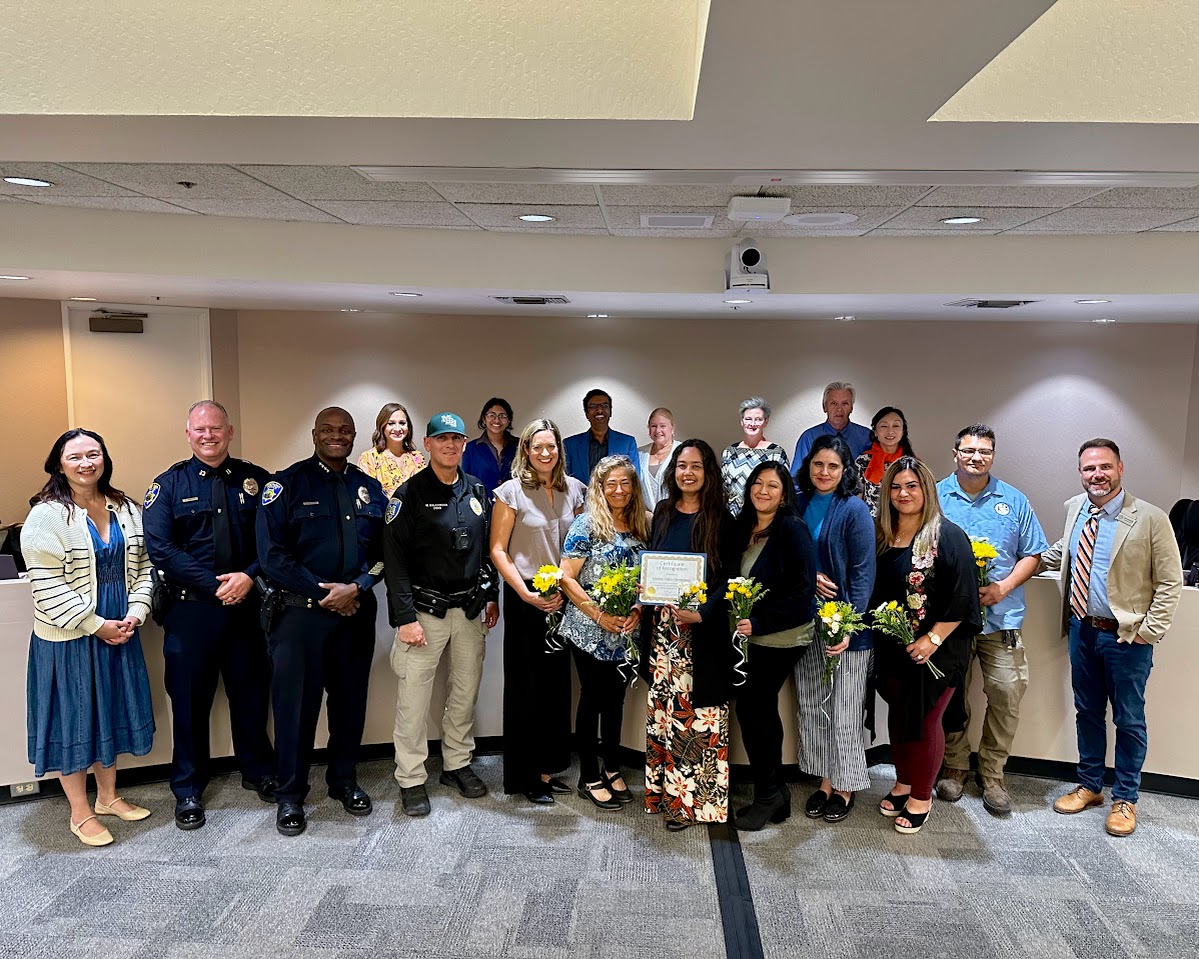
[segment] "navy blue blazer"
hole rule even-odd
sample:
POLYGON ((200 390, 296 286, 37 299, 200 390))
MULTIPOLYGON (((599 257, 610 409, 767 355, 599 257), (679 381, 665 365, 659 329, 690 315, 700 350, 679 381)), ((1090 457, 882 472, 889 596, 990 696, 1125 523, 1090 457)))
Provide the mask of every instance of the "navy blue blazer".
MULTIPOLYGON (((564 438, 563 442, 566 458, 566 470, 569 475, 574 477, 586 485, 590 481, 589 458, 588 451, 590 430, 564 438)), ((624 455, 630 458, 640 479, 639 455, 636 440, 630 435, 610 429, 607 438, 609 455, 624 455)))
MULTIPOLYGON (((865 502, 857 497, 845 497, 835 493, 817 540, 817 569, 839 586, 837 600, 848 602, 858 611, 864 613, 869 609, 876 573, 876 548, 874 520, 865 502)), ((872 632, 867 628, 854 636, 848 648, 854 651, 873 648, 872 632)), ((800 492, 797 503, 801 516, 806 509, 811 494, 800 492)))

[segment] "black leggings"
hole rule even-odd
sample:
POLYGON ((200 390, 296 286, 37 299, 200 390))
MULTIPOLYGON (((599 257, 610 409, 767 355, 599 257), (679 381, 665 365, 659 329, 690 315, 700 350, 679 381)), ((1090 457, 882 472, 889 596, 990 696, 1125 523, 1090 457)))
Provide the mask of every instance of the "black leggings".
POLYGON ((619 763, 626 680, 620 670, 621 662, 601 661, 575 647, 570 646, 580 683, 580 694, 577 707, 575 729, 580 762, 580 782, 585 784, 600 781, 600 757, 607 772, 616 772, 621 768, 619 763))
POLYGON ((736 690, 736 713, 754 781, 755 799, 771 798, 782 786, 782 759, 783 727, 779 712, 779 694, 787 677, 792 675, 796 664, 805 650, 804 646, 777 648, 750 643, 748 650, 745 685, 736 690))

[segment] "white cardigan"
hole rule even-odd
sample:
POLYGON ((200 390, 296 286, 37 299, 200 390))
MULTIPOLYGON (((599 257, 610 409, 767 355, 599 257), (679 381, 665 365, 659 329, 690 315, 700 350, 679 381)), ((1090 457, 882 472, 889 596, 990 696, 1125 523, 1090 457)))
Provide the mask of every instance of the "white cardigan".
MULTIPOLYGON (((75 505, 68 508, 58 503, 39 503, 32 508, 22 529, 21 547, 33 588, 34 612, 34 634, 46 641, 63 641, 93 635, 105 622, 97 613, 97 583, 96 560, 85 510, 75 505)), ((109 498, 106 506, 123 531, 128 611, 142 624, 149 614, 151 594, 151 565, 146 549, 140 512, 135 506, 122 505, 109 498)))
MULTIPOLYGON (((650 474, 649 460, 652 444, 648 444, 639 448, 639 460, 641 487, 646 509, 652 512, 658 502, 666 496, 664 485, 664 471, 669 462, 669 458, 661 464, 657 477, 650 474)), ((671 454, 681 445, 680 441, 676 440, 672 442, 671 454)))

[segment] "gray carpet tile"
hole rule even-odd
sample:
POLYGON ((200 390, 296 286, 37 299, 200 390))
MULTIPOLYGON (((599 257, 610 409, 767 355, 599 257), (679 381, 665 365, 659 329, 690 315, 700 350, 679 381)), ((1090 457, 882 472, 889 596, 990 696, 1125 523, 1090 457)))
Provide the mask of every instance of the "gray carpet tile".
POLYGON ((959 804, 936 803, 928 823, 917 836, 902 836, 875 809, 892 784, 892 768, 872 768, 872 789, 859 795, 849 819, 835 826, 804 818, 801 808, 813 786, 793 786, 793 816, 786 823, 740 836, 766 957, 781 959, 802 951, 832 959, 958 959, 1019 959, 1042 956, 1057 959, 1125 959, 1199 956, 1199 884, 1192 879, 1199 856, 1199 804, 1192 800, 1144 794, 1138 804, 1138 827, 1134 836, 1119 840, 1104 833, 1105 807, 1066 817, 1052 812, 1051 804, 1068 786, 1029 777, 1007 777, 1016 809, 1003 820, 987 814, 973 784, 959 804))
MULTIPOLYGON (((436 783, 439 767, 430 761, 431 817, 415 820, 401 813, 391 762, 363 763, 359 780, 375 799, 374 815, 354 819, 323 794, 323 767, 314 768, 307 834, 283 838, 274 829, 274 808, 241 787, 238 776, 217 779, 206 793, 207 826, 187 833, 174 828, 172 798, 164 784, 129 788, 124 795, 154 811, 144 823, 107 822, 117 842, 102 849, 86 849, 67 831, 67 804, 56 798, 0 808, 0 959, 262 959, 377 959, 507 957, 514 959, 670 959, 725 959, 708 836, 701 828, 672 835, 635 804, 619 812, 600 811, 572 795, 547 808, 500 793, 500 757, 482 757, 475 766, 493 793, 473 802, 436 783)), ((640 775, 628 777, 639 792, 640 775)))

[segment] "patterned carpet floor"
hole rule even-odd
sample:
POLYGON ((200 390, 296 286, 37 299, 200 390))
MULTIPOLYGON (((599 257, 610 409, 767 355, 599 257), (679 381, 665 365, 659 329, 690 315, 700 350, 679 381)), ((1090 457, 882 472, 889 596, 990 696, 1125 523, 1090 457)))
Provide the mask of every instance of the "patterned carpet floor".
MULTIPOLYGON (((92 851, 68 833, 66 802, 55 798, 0 807, 0 957, 98 959, 373 959, 511 957, 522 959, 724 959, 726 950, 708 835, 702 828, 671 835, 636 805, 606 813, 571 795, 546 808, 499 794, 501 759, 490 755, 475 763, 493 794, 472 802, 437 784, 438 764, 430 762, 433 816, 415 821, 398 812, 390 762, 363 763, 359 775, 376 802, 374 815, 356 820, 313 788, 308 833, 292 840, 276 834, 272 810, 230 776, 217 780, 207 793, 208 825, 190 833, 174 828, 169 791, 161 784, 129 788, 124 794, 154 811, 143 823, 112 822, 115 844, 92 851)), ((811 822, 801 814, 809 786, 792 786, 796 815, 782 825, 739 836, 766 958, 858 959, 1054 957, 1060 959, 1199 957, 1199 801, 1143 795, 1137 834, 1115 840, 1103 832, 1103 809, 1063 818, 1048 807, 1063 785, 1044 780, 1010 777, 1017 812, 1006 822, 985 813, 975 788, 957 805, 938 804, 921 835, 902 837, 874 809, 891 782, 883 765, 847 821, 837 825, 811 822)), ((747 801, 749 791, 737 789, 734 805, 747 801)))

